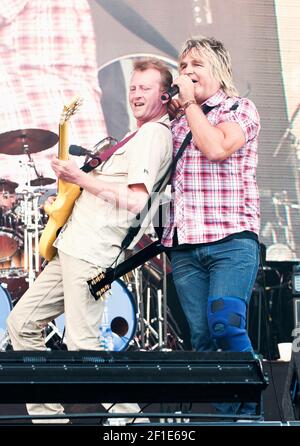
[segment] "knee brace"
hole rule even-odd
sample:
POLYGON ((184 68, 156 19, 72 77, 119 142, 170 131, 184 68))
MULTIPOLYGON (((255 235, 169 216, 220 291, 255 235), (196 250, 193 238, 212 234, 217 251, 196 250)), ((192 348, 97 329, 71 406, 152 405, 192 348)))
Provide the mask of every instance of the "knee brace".
POLYGON ((211 335, 217 344, 218 348, 229 351, 252 351, 251 343, 246 330, 246 305, 245 301, 239 298, 227 297, 221 298, 210 298, 208 301, 208 324, 211 335))

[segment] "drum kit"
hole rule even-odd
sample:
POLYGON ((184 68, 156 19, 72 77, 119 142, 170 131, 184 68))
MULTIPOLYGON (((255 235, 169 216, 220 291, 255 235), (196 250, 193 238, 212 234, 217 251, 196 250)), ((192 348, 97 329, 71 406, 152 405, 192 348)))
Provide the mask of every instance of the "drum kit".
POLYGON ((58 142, 58 136, 51 131, 40 129, 26 129, 11 131, 0 135, 0 153, 15 156, 26 155, 26 161, 20 163, 25 183, 20 184, 5 178, 0 178, 0 304, 0 351, 1 349, 1 337, 5 331, 7 317, 12 307, 33 282, 40 271, 41 265, 38 249, 39 236, 46 223, 46 216, 39 204, 40 199, 45 193, 43 187, 53 183, 57 180, 50 178, 46 178, 38 174, 31 154, 51 147, 58 142), (36 178, 32 179, 33 174, 36 178))
MULTIPOLYGON (((41 269, 41 261, 38 250, 39 235, 45 226, 47 218, 40 205, 41 198, 45 193, 44 187, 53 184, 55 179, 42 177, 37 171, 31 154, 51 147, 58 142, 58 136, 50 131, 37 129, 29 129, 8 132, 0 135, 0 153, 18 156, 27 155, 25 162, 21 163, 21 167, 24 171, 25 184, 20 184, 5 178, 0 179, 0 351, 6 351, 10 346, 6 330, 6 320, 13 306, 34 281, 41 269), (32 179, 32 172, 36 178, 32 179), (16 189, 21 190, 16 194, 16 189)), ((170 271, 170 266, 165 256, 164 259, 155 258, 133 271, 128 277, 115 281, 112 285, 111 295, 106 301, 103 320, 99 333, 99 339, 113 341, 104 349, 123 350, 132 347, 152 350, 168 348, 170 340, 181 348, 183 342, 179 335, 179 330, 166 304, 166 283, 163 279, 170 271)), ((47 347, 51 349, 64 349, 64 316, 62 315, 45 328, 45 339, 47 347)), ((141 249, 152 241, 149 235, 144 235, 137 248, 141 249)))

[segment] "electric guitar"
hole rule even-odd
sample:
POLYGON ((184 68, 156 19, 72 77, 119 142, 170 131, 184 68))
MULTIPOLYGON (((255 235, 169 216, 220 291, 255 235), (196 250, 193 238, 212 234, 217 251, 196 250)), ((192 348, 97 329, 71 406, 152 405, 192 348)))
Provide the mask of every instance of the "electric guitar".
POLYGON ((161 244, 160 240, 156 240, 126 260, 121 263, 115 268, 109 268, 105 271, 92 278, 87 281, 90 291, 94 298, 97 300, 106 292, 111 288, 111 283, 115 280, 129 272, 154 257, 161 253, 165 250, 165 247, 161 244))
MULTIPOLYGON (((81 192, 80 187, 75 184, 66 182, 60 179, 58 181, 58 192, 55 201, 50 205, 45 205, 45 211, 49 217, 48 221, 44 229, 39 242, 39 252, 42 257, 49 261, 53 258, 56 252, 56 249, 53 244, 58 234, 59 230, 63 227, 72 211, 75 202, 81 192)), ((68 105, 64 105, 63 111, 59 123, 59 141, 58 158, 62 160, 67 160, 69 156, 68 129, 68 122, 71 117, 76 112, 82 101, 80 98, 76 98, 68 105)))

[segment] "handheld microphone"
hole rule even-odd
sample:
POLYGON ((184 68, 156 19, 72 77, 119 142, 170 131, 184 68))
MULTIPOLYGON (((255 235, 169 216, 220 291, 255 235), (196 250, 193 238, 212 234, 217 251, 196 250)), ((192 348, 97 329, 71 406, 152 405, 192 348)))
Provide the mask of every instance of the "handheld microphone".
POLYGON ((93 156, 92 152, 80 146, 76 145, 70 145, 69 148, 69 152, 71 155, 78 156, 87 156, 91 157, 93 156))
POLYGON ((165 100, 169 101, 172 97, 179 93, 179 89, 178 85, 172 85, 167 91, 161 95, 161 100, 165 100))

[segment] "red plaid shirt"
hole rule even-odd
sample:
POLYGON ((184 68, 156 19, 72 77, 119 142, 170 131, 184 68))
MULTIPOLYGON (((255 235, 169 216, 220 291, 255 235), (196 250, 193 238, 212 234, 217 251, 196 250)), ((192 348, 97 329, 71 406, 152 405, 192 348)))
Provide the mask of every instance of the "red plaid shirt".
MULTIPOLYGON (((83 96, 83 105, 69 121, 70 142, 90 148, 107 134, 100 102, 101 93, 98 85, 95 38, 91 14, 87 0, 4 0, 0 5, 0 134, 14 130, 31 128, 44 129, 57 133, 59 120, 64 104, 70 103, 74 96, 83 96)), ((24 172, 20 169, 19 160, 26 157, 3 155, 0 147, 0 178, 7 178, 20 183, 24 180, 24 172)), ((50 166, 50 157, 58 152, 56 147, 33 154, 38 172, 46 176, 56 177, 50 166)))
MULTIPOLYGON (((214 242, 235 233, 247 230, 259 234, 259 197, 256 179, 257 153, 257 140, 260 127, 259 116, 255 106, 249 99, 234 97, 230 98, 220 89, 216 94, 206 101, 207 106, 217 106, 208 113, 207 117, 210 123, 214 125, 229 121, 238 123, 244 131, 246 144, 221 163, 209 161, 195 145, 193 141, 189 144, 177 164, 176 171, 172 176, 172 200, 169 211, 169 217, 163 235, 162 242, 166 247, 171 247, 175 227, 177 227, 178 244, 193 244, 214 242), (236 110, 229 110, 236 102, 238 106, 236 110)), ((174 148, 173 155, 175 156, 189 130, 185 115, 173 121, 172 127, 174 148)))

